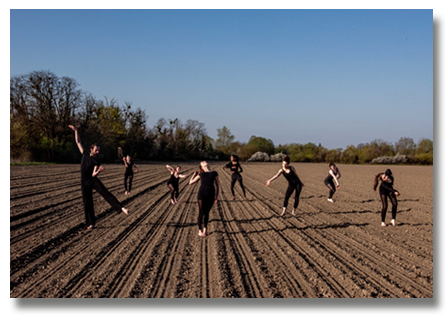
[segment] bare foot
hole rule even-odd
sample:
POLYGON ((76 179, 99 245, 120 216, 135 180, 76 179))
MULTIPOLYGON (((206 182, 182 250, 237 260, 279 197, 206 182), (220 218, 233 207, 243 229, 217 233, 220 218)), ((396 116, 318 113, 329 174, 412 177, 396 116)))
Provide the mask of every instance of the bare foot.
POLYGON ((206 228, 205 228, 203 232, 203 236, 209 236, 209 234, 206 228))
POLYGON ((244 200, 247 200, 246 196, 244 196, 244 200))
POLYGON ((90 230, 94 228, 96 226, 93 225, 91 225, 86 228, 89 230, 90 230))
POLYGON ((178 200, 176 199, 174 199, 174 203, 177 204, 178 202, 178 200))
POLYGON ((283 208, 283 210, 280 216, 284 216, 286 212, 286 208, 283 208))
POLYGON ((396 219, 392 219, 391 222, 391 223, 394 227, 396 225, 395 220, 396 219))
POLYGON ((128 195, 128 193, 129 192, 125 191, 125 195, 128 195))
POLYGON ((126 214, 127 216, 129 212, 128 209, 127 209, 123 207, 122 209, 121 207, 122 212, 126 214))
POLYGON ((295 210, 294 208, 292 211, 292 215, 296 216, 294 215, 296 215, 295 210))
POLYGON ((206 235, 201 231, 199 231, 198 235, 202 237, 206 235))
POLYGON ((233 196, 232 200, 235 200, 235 196, 233 196))
POLYGON ((383 221, 381 224, 382 227, 385 227, 386 225, 383 221))
POLYGON ((173 204, 174 206, 175 203, 173 199, 171 199, 171 204, 173 204))

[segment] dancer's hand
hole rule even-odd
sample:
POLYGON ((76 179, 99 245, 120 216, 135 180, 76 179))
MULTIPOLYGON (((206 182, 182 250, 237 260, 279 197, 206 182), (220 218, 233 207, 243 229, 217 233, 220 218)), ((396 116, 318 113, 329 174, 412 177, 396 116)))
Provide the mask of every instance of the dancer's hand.
POLYGON ((270 184, 270 180, 266 181, 266 186, 269 186, 270 184))
POLYGON ((137 169, 135 169, 135 173, 138 173, 140 171, 137 169))
POLYGON ((219 199, 215 198, 214 203, 215 204, 217 204, 218 200, 219 199))
POLYGON ((400 196, 400 193, 399 192, 395 192, 396 197, 397 196, 400 196))
POLYGON ((72 125, 68 125, 68 127, 72 129, 72 130, 76 132, 77 130, 77 128, 76 127, 72 125))
POLYGON ((337 185, 336 188, 339 189, 340 185, 337 185))
POLYGON ((100 172, 104 171, 104 167, 103 166, 99 166, 98 168, 98 172, 100 172))
POLYGON ((123 156, 123 161, 126 161, 126 157, 123 156))

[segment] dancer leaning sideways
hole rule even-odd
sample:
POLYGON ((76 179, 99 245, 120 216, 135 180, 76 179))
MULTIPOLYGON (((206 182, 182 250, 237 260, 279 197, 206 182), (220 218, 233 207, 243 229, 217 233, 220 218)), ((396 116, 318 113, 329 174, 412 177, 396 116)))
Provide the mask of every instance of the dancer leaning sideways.
POLYGON ((266 182, 266 186, 269 186, 271 182, 277 178, 282 175, 287 179, 288 183, 288 187, 286 191, 283 206, 283 210, 281 216, 285 214, 289 199, 295 189, 295 196, 294 207, 292 213, 294 215, 296 214, 296 210, 298 206, 299 202, 299 198, 302 188, 304 185, 301 181, 293 166, 290 166, 290 160, 289 156, 284 156, 282 163, 282 167, 275 176, 274 176, 266 182))
POLYGON ((139 173, 137 172, 139 171, 137 166, 129 155, 125 156, 127 157, 123 157, 123 160, 126 168, 124 176, 124 177, 125 196, 130 194, 133 180, 134 174, 133 168, 135 167, 135 173, 139 173), (127 181, 129 178, 129 186, 127 182, 127 181))
POLYGON ((329 189, 329 196, 328 201, 333 203, 334 202, 332 198, 337 189, 339 189, 340 185, 338 181, 341 177, 341 174, 339 169, 335 164, 331 163, 329 165, 330 170, 328 176, 324 179, 324 183, 329 189), (336 182, 336 187, 335 185, 336 182))
POLYGON ((247 197, 246 199, 245 189, 242 181, 242 177, 240 173, 244 171, 243 170, 240 165, 238 156, 232 154, 231 158, 231 162, 226 165, 225 167, 230 169, 232 173, 231 178, 231 190, 233 198, 234 201, 235 199, 234 186, 236 182, 237 181, 238 181, 240 185, 243 192, 244 198, 246 201, 247 197))
POLYGON ((187 177, 189 175, 180 174, 181 170, 181 166, 177 166, 175 169, 168 165, 166 165, 166 168, 170 171, 171 175, 167 182, 167 184, 171 192, 171 203, 175 205, 178 201, 177 199, 179 195, 179 179, 187 177))
POLYGON ((391 223, 394 227, 396 224, 396 216, 398 204, 397 196, 401 196, 399 192, 393 188, 394 178, 390 169, 387 169, 384 173, 380 173, 375 176, 374 185, 375 192, 378 184, 378 180, 381 179, 381 184, 379 189, 379 193, 381 198, 382 203, 381 218, 381 226, 386 227, 385 220, 388 204, 387 198, 391 199, 392 207, 392 218, 391 223))
POLYGON ((191 178, 189 182, 190 185, 194 184, 201 180, 201 185, 198 192, 197 201, 198 199, 199 213, 198 218, 199 236, 208 236, 209 234, 207 231, 207 226, 209 218, 209 213, 213 205, 218 202, 219 188, 219 179, 217 171, 210 171, 209 167, 206 161, 200 162, 200 170, 195 172, 191 178))
POLYGON ((97 176, 105 169, 101 166, 97 156, 100 151, 100 147, 95 144, 91 145, 90 152, 85 151, 83 147, 76 127, 69 125, 69 126, 75 133, 75 141, 82 155, 81 164, 81 187, 86 221, 87 229, 91 229, 95 227, 95 219, 93 199, 93 188, 119 213, 123 212, 123 213, 128 214, 128 209, 124 208, 122 204, 110 193, 102 183, 97 176))

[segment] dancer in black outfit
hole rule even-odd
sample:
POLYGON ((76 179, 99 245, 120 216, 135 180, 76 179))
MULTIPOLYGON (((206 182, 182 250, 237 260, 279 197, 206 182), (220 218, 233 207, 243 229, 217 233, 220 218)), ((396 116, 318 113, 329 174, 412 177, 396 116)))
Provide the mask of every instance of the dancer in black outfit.
POLYGON ((391 223, 394 227, 396 223, 395 221, 397 210, 398 204, 397 197, 401 194, 393 188, 394 178, 390 169, 386 169, 385 173, 380 173, 375 176, 374 185, 374 190, 376 190, 378 184, 378 180, 381 179, 381 184, 379 190, 380 195, 382 203, 381 220, 381 226, 385 227, 386 226, 385 222, 385 218, 387 210, 388 204, 387 197, 389 197, 391 201, 392 205, 392 218, 391 223))
POLYGON ((226 165, 225 167, 230 169, 232 173, 231 180, 231 191, 233 196, 233 200, 235 200, 234 186, 236 182, 237 181, 238 181, 242 189, 245 201, 247 199, 246 197, 245 190, 244 186, 242 182, 242 176, 239 174, 244 171, 243 170, 240 165, 238 156, 232 154, 231 158, 231 162, 226 165))
POLYGON ((209 213, 213 205, 218 202, 219 188, 219 179, 217 171, 210 171, 210 170, 206 161, 200 162, 200 170, 195 172, 191 178, 189 182, 190 185, 194 184, 200 180, 201 180, 201 185, 199 189, 197 199, 198 199, 199 213, 198 218, 199 236, 208 236, 209 234, 207 231, 207 226, 209 218, 209 213), (214 185, 216 184, 216 190, 214 185))
POLYGON ((81 185, 85 214, 86 224, 88 225, 87 229, 93 229, 95 225, 95 220, 93 198, 93 190, 94 188, 118 213, 123 212, 128 215, 128 209, 124 208, 122 204, 110 193, 98 178, 97 175, 101 173, 104 169, 101 165, 97 157, 101 148, 98 145, 94 144, 90 147, 90 153, 84 150, 76 127, 69 125, 69 126, 75 133, 75 141, 82 155, 81 166, 81 185))
POLYGON ((177 166, 176 169, 175 169, 168 165, 166 165, 166 168, 170 171, 171 175, 167 182, 168 186, 171 191, 171 203, 175 205, 178 201, 177 199, 179 195, 179 178, 184 178, 188 176, 189 175, 186 175, 180 174, 181 168, 181 166, 177 166))
POLYGON ((329 165, 330 169, 329 171, 329 175, 325 178, 324 183, 329 189, 329 196, 328 201, 333 203, 334 202, 332 198, 332 197, 336 191, 340 186, 338 181, 341 177, 340 171, 339 169, 334 163, 330 163, 329 165), (334 182, 336 182, 336 187, 334 183, 334 182))
POLYGON ((296 191, 295 196, 294 209, 293 207, 292 215, 294 215, 299 203, 299 198, 301 191, 304 186, 297 174, 294 167, 290 166, 290 159, 288 156, 284 156, 282 164, 282 167, 275 176, 270 179, 266 182, 266 186, 269 186, 271 182, 281 175, 283 175, 287 180, 289 185, 286 191, 285 197, 283 205, 283 210, 281 216, 285 214, 289 199, 294 190, 296 191))
POLYGON ((138 173, 138 168, 135 164, 131 157, 128 154, 126 157, 122 157, 126 168, 125 172, 124 177, 125 195, 129 195, 131 190, 134 174, 133 167, 135 167, 136 168, 135 173, 138 173), (127 181, 129 177, 129 188, 127 185, 127 181))

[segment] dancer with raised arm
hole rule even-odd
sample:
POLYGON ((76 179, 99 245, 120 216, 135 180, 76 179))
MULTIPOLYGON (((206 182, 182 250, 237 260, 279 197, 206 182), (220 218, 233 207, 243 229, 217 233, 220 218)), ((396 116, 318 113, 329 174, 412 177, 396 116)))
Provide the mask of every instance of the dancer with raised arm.
POLYGON ((166 168, 170 171, 171 175, 167 182, 168 187, 171 191, 171 203, 175 205, 178 201, 177 199, 179 195, 179 179, 187 177, 189 175, 180 174, 181 170, 181 166, 177 166, 175 169, 168 165, 166 165, 166 168))
POLYGON ((329 189, 329 196, 328 201, 333 203, 334 202, 332 198, 332 197, 336 191, 337 188, 338 190, 340 186, 338 181, 341 177, 340 171, 338 167, 333 163, 330 163, 329 166, 330 170, 329 171, 329 175, 324 179, 324 183, 329 189), (335 183, 336 181, 336 187, 335 185, 334 181, 335 183))
POLYGON ((191 178, 188 184, 192 185, 196 183, 201 179, 201 185, 198 192, 198 197, 197 195, 199 209, 198 222, 199 231, 198 235, 202 237, 210 235, 207 230, 207 226, 209 218, 209 213, 213 205, 218 202, 219 188, 219 179, 217 171, 210 171, 209 167, 206 161, 200 162, 200 170, 195 172, 191 178))
POLYGON ((379 193, 381 198, 382 203, 381 218, 381 226, 386 227, 385 220, 388 204, 387 198, 389 197, 391 201, 392 205, 392 218, 391 223, 394 227, 396 224, 396 216, 398 204, 397 196, 401 196, 399 192, 393 188, 394 178, 390 169, 386 169, 385 173, 380 173, 375 176, 374 185, 375 192, 378 184, 378 180, 381 179, 381 184, 379 189, 379 193))
POLYGON ((283 210, 281 216, 285 214, 289 198, 295 189, 295 200, 292 215, 296 215, 296 210, 298 206, 299 202, 299 198, 302 188, 304 185, 301 181, 293 166, 290 166, 290 160, 289 156, 284 156, 282 162, 282 167, 275 176, 274 176, 266 182, 266 186, 269 186, 271 182, 277 178, 282 175, 287 179, 288 183, 288 187, 286 191, 283 206, 283 210))
POLYGON ((135 167, 135 173, 139 173, 137 172, 139 171, 137 166, 129 155, 125 156, 127 157, 123 157, 123 160, 126 168, 125 172, 124 177, 125 195, 129 195, 131 190, 134 174, 133 167, 135 167), (129 177, 129 185, 128 187, 127 181, 129 177))
POLYGON ((81 164, 81 185, 84 208, 87 229, 93 229, 95 226, 95 219, 93 199, 93 188, 119 213, 122 212, 128 215, 128 209, 124 208, 122 204, 110 193, 102 183, 97 176, 105 169, 101 166, 97 156, 99 154, 100 148, 97 144, 92 144, 90 148, 90 153, 84 150, 76 127, 69 125, 69 127, 75 132, 75 141, 82 155, 81 164))
POLYGON ((239 163, 239 159, 237 155, 232 155, 231 158, 231 162, 226 165, 225 168, 229 168, 230 169, 232 173, 231 178, 231 191, 233 196, 233 200, 235 200, 234 185, 235 185, 236 181, 238 181, 242 189, 245 201, 247 198, 246 199, 245 189, 242 180, 242 176, 239 174, 244 171, 239 163))

